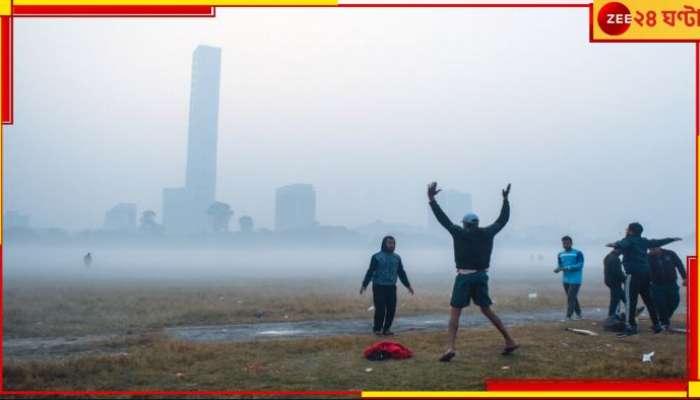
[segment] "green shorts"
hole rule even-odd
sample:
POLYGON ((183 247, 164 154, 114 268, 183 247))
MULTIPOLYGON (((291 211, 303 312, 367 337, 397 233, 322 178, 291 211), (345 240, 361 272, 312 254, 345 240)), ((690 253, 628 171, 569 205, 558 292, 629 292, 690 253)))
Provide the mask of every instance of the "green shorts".
POLYGON ((470 303, 471 298, 477 306, 490 306, 492 302, 489 296, 488 289, 488 276, 485 270, 468 274, 457 274, 454 285, 450 304, 452 307, 459 308, 467 307, 470 303))

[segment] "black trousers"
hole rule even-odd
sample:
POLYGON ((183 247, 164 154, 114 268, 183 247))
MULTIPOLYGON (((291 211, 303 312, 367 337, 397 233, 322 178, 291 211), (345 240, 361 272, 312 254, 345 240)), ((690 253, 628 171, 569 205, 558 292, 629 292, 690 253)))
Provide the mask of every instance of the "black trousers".
POLYGON ((651 320, 654 325, 658 324, 658 320, 657 311, 651 295, 651 286, 650 282, 651 278, 649 271, 637 272, 627 275, 625 282, 625 293, 627 297, 626 306, 626 325, 629 327, 637 327, 636 317, 636 313, 638 298, 641 296, 649 314, 651 320))
POLYGON ((581 310, 580 305, 577 298, 578 292, 580 288, 581 284, 575 284, 563 283, 564 289, 566 293, 567 297, 567 317, 571 317, 574 312, 580 316, 581 314, 581 310))
POLYGON ((622 284, 617 284, 619 285, 608 286, 610 290, 610 300, 608 314, 609 317, 616 315, 620 302, 626 303, 625 292, 622 284))
POLYGON ((373 285, 372 288, 373 292, 374 314, 374 322, 373 331, 388 331, 392 324, 395 315, 397 302, 397 289, 396 285, 373 285))
POLYGON ((664 325, 670 325, 670 320, 677 308, 680 302, 679 286, 675 283, 663 284, 659 284, 651 283, 651 294, 659 315, 660 323, 664 325))

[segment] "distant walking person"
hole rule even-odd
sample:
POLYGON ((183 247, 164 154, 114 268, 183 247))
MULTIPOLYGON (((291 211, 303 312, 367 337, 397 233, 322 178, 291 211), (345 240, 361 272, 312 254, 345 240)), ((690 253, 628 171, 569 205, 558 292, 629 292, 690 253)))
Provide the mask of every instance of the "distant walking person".
POLYGON ((626 277, 622 269, 622 264, 620 258, 621 253, 620 250, 614 249, 604 258, 604 282, 610 291, 610 301, 608 311, 608 318, 606 323, 613 324, 619 321, 618 317, 621 313, 619 311, 620 307, 620 303, 625 304, 625 298, 624 285, 626 277))
POLYGON ((462 220, 462 227, 454 225, 436 202, 435 197, 440 191, 437 187, 437 182, 429 183, 427 192, 430 206, 437 220, 452 235, 457 273, 452 291, 450 319, 448 329, 448 350, 438 359, 443 362, 449 362, 456 354, 456 347, 455 343, 462 309, 470 304, 470 300, 480 307, 481 311, 501 333, 505 340, 505 347, 502 354, 506 355, 511 353, 519 347, 509 334, 499 317, 490 308, 492 302, 489 296, 488 287, 488 277, 487 273, 490 263, 494 237, 508 222, 510 211, 508 197, 511 185, 502 191, 503 203, 499 217, 493 224, 486 227, 480 228, 478 215, 471 213, 466 214, 462 220))
POLYGON ((374 323, 373 330, 376 335, 381 335, 390 336, 394 334, 390 329, 395 315, 397 300, 397 288, 396 283, 397 277, 413 296, 414 293, 404 269, 401 258, 398 254, 395 253, 396 242, 393 236, 387 236, 383 238, 381 245, 381 251, 372 256, 369 267, 362 283, 360 294, 364 293, 370 281, 373 282, 372 289, 373 293, 374 313, 374 323))
POLYGON ((582 319, 581 308, 577 297, 582 283, 582 272, 584 264, 584 257, 582 252, 572 247, 573 242, 570 236, 565 236, 561 239, 564 250, 558 254, 558 267, 554 270, 555 274, 563 271, 562 283, 567 297, 567 307, 566 316, 567 320, 578 320, 582 319), (575 317, 571 317, 575 312, 575 317))
POLYGON ((90 267, 92 263, 92 256, 90 252, 88 252, 83 258, 83 262, 85 267, 90 267))
POLYGON ((642 237, 643 227, 639 222, 633 222, 628 225, 625 238, 619 241, 607 244, 607 246, 620 250, 623 255, 623 265, 626 273, 625 286, 626 319, 625 330, 617 336, 624 337, 638 334, 638 330, 636 318, 636 313, 630 310, 636 310, 639 295, 645 304, 652 322, 652 332, 657 333, 662 331, 658 318, 657 311, 650 292, 651 272, 647 253, 648 249, 662 246, 675 241, 682 240, 679 238, 649 239, 642 237))
POLYGON ((677 283, 677 270, 683 281, 683 286, 686 286, 686 281, 687 275, 682 261, 674 251, 660 248, 653 248, 649 250, 649 261, 651 272, 651 294, 658 313, 661 326, 665 330, 670 330, 670 321, 680 302, 679 287, 677 283))

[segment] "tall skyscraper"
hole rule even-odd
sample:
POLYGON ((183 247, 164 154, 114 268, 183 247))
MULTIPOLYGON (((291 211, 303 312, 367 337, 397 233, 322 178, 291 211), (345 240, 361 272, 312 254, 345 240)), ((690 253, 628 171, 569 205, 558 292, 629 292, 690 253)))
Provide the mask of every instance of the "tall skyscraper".
MULTIPOLYGON (((470 194, 451 189, 447 189, 442 191, 436 198, 441 207, 447 216, 449 217, 453 224, 460 225, 462 224, 461 220, 466 213, 472 211, 472 199, 470 194)), ((443 229, 434 216, 429 207, 428 210, 428 225, 429 229, 435 231, 443 229)))
POLYGON ((216 175, 219 101, 221 49, 207 46, 198 46, 195 50, 193 56, 190 106, 188 134, 186 177, 185 186, 181 188, 166 188, 163 192, 163 223, 166 233, 184 234, 191 233, 199 233, 210 230, 206 210, 215 201, 216 189, 216 175))
POLYGON ((294 184, 282 187, 276 189, 275 219, 275 231, 281 231, 294 230, 311 228, 317 225, 315 211, 316 213, 316 196, 314 187, 309 184, 294 184))

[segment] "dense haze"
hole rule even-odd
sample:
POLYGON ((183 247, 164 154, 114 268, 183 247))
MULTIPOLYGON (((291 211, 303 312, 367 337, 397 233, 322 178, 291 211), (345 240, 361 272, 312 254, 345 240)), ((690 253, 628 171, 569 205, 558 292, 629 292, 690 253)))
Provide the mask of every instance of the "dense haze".
POLYGON ((56 226, 72 230, 100 228, 106 210, 118 202, 129 202, 161 212, 163 188, 183 185, 192 51, 199 43, 222 47, 222 68, 217 199, 230 203, 237 216, 251 214, 258 227, 272 227, 275 187, 299 181, 316 185, 319 219, 322 224, 356 226, 378 220, 424 226, 429 216, 424 186, 429 180, 473 194, 474 207, 486 223, 497 216, 501 189, 508 181, 513 183, 511 230, 544 225, 612 240, 620 237, 627 222, 640 219, 650 236, 686 236, 693 232, 693 50, 691 44, 589 44, 587 9, 333 9, 245 8, 218 10, 216 19, 20 19, 15 21, 15 124, 6 129, 4 140, 5 209, 30 213, 34 227, 56 226))
MULTIPOLYGON (((6 286, 46 285, 50 287, 137 284, 179 286, 240 284, 246 282, 263 282, 274 287, 299 286, 318 289, 329 288, 355 289, 359 287, 369 264, 370 256, 378 248, 328 249, 302 249, 286 248, 261 250, 191 249, 176 250, 140 248, 132 249, 106 247, 94 248, 48 247, 40 248, 22 246, 8 246, 5 250, 3 266, 6 286), (82 263, 82 253, 90 249, 94 257, 93 265, 87 269, 82 263)), ((504 290, 518 283, 530 285, 532 289, 555 286, 558 290, 561 276, 552 272, 556 265, 557 245, 515 249, 506 242, 497 240, 489 274, 492 283, 504 290)), ((398 250, 412 284, 421 291, 436 288, 447 293, 454 278, 454 264, 451 248, 415 249, 399 243, 398 250)), ((595 246, 581 246, 581 250, 585 253, 584 286, 594 289, 604 288, 602 262, 606 249, 595 246)), ((692 253, 692 249, 681 244, 668 246, 684 258, 692 253)))

